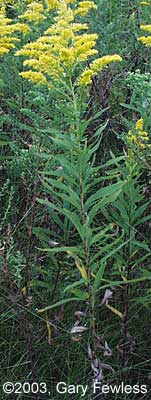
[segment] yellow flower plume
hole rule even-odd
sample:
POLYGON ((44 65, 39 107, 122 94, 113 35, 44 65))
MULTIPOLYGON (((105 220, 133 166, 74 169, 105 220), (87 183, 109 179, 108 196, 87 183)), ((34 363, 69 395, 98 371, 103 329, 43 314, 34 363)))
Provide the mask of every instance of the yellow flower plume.
MULTIPOLYGON (((137 40, 142 42, 144 45, 148 47, 151 46, 151 36, 142 36, 137 39, 137 40)), ((140 27, 140 29, 145 31, 151 33, 151 24, 143 25, 143 23, 140 27)))
POLYGON ((142 149, 146 149, 144 148, 149 147, 151 146, 145 142, 148 142, 149 140, 149 136, 148 132, 143 131, 143 127, 144 123, 142 118, 136 121, 136 122, 134 131, 130 130, 128 133, 128 143, 134 145, 138 151, 142 149))
MULTIPOLYGON (((20 74, 23 77, 34 81, 34 73, 36 83, 39 75, 39 82, 41 83, 61 81, 62 79, 71 77, 76 66, 85 62, 89 61, 90 57, 97 55, 97 51, 95 47, 96 43, 97 35, 93 33, 89 34, 87 24, 79 22, 77 19, 79 16, 84 15, 92 9, 96 9, 96 4, 92 1, 61 0, 51 1, 47 0, 46 3, 49 10, 54 9, 54 23, 45 31, 43 35, 34 42, 27 43, 22 49, 16 52, 16 55, 20 55, 25 56, 24 66, 30 68, 30 70, 20 74), (83 10, 83 14, 79 13, 79 10, 83 10)), ((110 62, 121 61, 121 57, 115 54, 115 55, 101 57, 96 59, 90 63, 90 67, 80 72, 76 80, 76 84, 80 85, 86 85, 91 83, 91 77, 99 72, 103 68, 107 66, 110 62)), ((43 15, 42 4, 40 1, 39 4, 36 3, 39 10, 39 14, 43 15)), ((32 2, 24 16, 24 17, 28 15, 28 10, 32 10, 33 4, 32 2)))
POLYGON ((15 43, 19 41, 19 39, 11 35, 16 32, 20 32, 24 34, 25 35, 29 32, 29 28, 26 24, 22 23, 15 23, 14 25, 12 19, 6 17, 5 7, 1 7, 0 10, 0 56, 2 56, 7 53, 12 49, 15 48, 15 43))
POLYGON ((20 19, 24 19, 28 22, 31 22, 37 24, 41 21, 46 18, 43 13, 44 13, 44 9, 43 5, 41 1, 37 3, 37 2, 33 1, 35 2, 31 2, 28 6, 27 4, 27 9, 24 14, 20 15, 19 17, 20 19))

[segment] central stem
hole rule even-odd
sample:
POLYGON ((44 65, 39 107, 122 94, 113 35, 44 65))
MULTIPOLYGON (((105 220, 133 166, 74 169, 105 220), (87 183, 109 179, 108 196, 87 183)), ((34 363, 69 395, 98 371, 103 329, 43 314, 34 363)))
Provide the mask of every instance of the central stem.
MULTIPOLYGON (((92 295, 91 276, 91 271, 90 264, 89 253, 88 238, 86 237, 85 236, 83 241, 84 243, 85 263, 87 276, 87 280, 88 300, 89 310, 90 320, 90 324, 91 334, 93 345, 94 359, 95 357, 95 353, 94 348, 95 350, 95 344, 94 340, 96 335, 95 322, 94 310, 93 303, 92 295)), ((85 214, 84 204, 83 187, 82 180, 82 176, 80 173, 80 197, 81 209, 82 221, 82 225, 84 225, 86 221, 85 214)))
MULTIPOLYGON (((85 266, 87 277, 87 284, 88 302, 90 321, 90 334, 92 341, 92 352, 94 361, 96 357, 95 352, 95 341, 96 333, 95 322, 94 309, 92 292, 91 279, 91 272, 90 261, 89 248, 88 235, 84 233, 83 240, 85 259, 85 266)), ((78 143, 79 150, 80 148, 80 130, 79 105, 77 105, 77 100, 76 96, 72 82, 72 80, 70 80, 71 90, 72 92, 73 106, 75 118, 75 131, 77 135, 78 143)), ((84 226, 86 223, 86 217, 84 203, 83 182, 83 170, 82 172, 80 168, 79 179, 79 191, 80 199, 81 211, 81 215, 82 225, 84 226)))

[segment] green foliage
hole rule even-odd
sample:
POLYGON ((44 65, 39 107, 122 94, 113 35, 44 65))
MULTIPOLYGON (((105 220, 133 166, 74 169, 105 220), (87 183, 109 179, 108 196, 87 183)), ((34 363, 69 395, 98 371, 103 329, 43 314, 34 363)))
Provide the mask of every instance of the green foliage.
POLYGON ((140 70, 136 70, 134 74, 134 72, 129 72, 127 73, 126 82, 127 86, 131 92, 129 105, 127 105, 127 108, 133 112, 135 112, 139 113, 140 117, 142 117, 146 126, 146 129, 150 128, 151 120, 150 122, 150 117, 151 95, 151 78, 150 73, 141 73, 140 70))
MULTIPOLYGON (((120 181, 111 185, 107 185, 103 188, 99 189, 99 184, 109 179, 112 181, 112 175, 106 176, 100 176, 101 172, 101 167, 95 167, 93 159, 94 146, 88 146, 86 140, 81 146, 76 146, 77 141, 76 137, 72 142, 64 137, 62 141, 62 153, 64 151, 64 155, 54 157, 54 166, 52 171, 43 172, 44 177, 43 184, 45 196, 52 196, 53 201, 38 199, 39 203, 49 208, 52 217, 59 228, 59 233, 62 237, 65 245, 57 246, 53 247, 53 242, 58 241, 58 237, 55 233, 51 239, 53 248, 49 248, 49 241, 47 237, 44 239, 47 245, 44 250, 52 254, 60 252, 67 253, 73 259, 72 263, 81 263, 79 269, 82 276, 85 276, 87 285, 87 270, 86 260, 89 256, 89 263, 92 272, 97 272, 100 264, 100 248, 102 248, 102 253, 108 254, 109 245, 106 244, 111 240, 112 235, 112 225, 102 230, 96 226, 96 219, 101 212, 102 208, 115 199, 119 194, 124 184, 124 181, 120 181), (78 247, 69 247, 75 240, 78 247), (66 143, 68 143, 68 153, 66 153, 66 143), (106 230, 105 238, 103 234, 106 230), (88 254, 86 254, 86 246, 88 254)), ((98 276, 94 281, 94 287, 101 283, 101 278, 98 282, 98 276)), ((55 144, 60 146, 61 139, 59 135, 59 140, 55 139, 55 144)), ((117 171, 115 170, 114 180, 117 171)))
POLYGON ((8 223, 11 213, 11 209, 14 196, 14 190, 13 186, 10 185, 10 181, 8 177, 7 179, 3 185, 0 193, 1 211, 0 229, 2 229, 5 224, 8 223))
MULTIPOLYGON (((1 319, 0 329, 2 360, 1 376, 2 384, 6 381, 45 381, 54 400, 59 400, 54 388, 58 381, 78 382, 90 385, 92 374, 100 365, 103 372, 104 382, 148 384, 150 377, 150 330, 149 325, 151 293, 150 285, 151 275, 150 260, 151 256, 150 239, 151 220, 150 211, 150 146, 137 150, 137 146, 130 144, 128 131, 136 132, 136 121, 142 117, 144 125, 143 130, 147 131, 150 145, 150 116, 151 102, 150 51, 137 41, 140 23, 148 23, 150 16, 150 6, 141 6, 139 0, 95 0, 98 8, 85 16, 85 22, 89 24, 91 32, 98 33, 97 47, 99 56, 116 53, 123 57, 123 62, 107 68, 95 77, 89 89, 82 90, 72 83, 80 70, 75 69, 71 82, 64 81, 64 86, 58 84, 50 90, 22 79, 19 74, 23 69, 23 59, 15 56, 15 49, 4 55, 0 64, 0 167, 1 171, 0 204, 1 211, 0 224, 0 255, 1 319)), ((36 41, 52 22, 50 15, 37 25, 30 23, 31 31, 26 37, 16 34, 22 41, 16 45, 18 50, 28 42, 36 41)), ((7 8, 7 15, 16 23, 18 16, 26 10, 26 2, 19 1, 7 8)), ((133 399, 134 395, 126 395, 122 397, 133 399)), ((79 400, 79 393, 73 397, 79 400)), ((63 397, 68 400, 69 393, 63 397)))

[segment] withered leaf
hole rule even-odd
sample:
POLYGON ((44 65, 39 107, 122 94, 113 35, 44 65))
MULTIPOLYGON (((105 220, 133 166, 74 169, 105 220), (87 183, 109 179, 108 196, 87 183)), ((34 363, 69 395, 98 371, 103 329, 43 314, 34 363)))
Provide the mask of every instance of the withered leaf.
POLYGON ((73 326, 73 327, 70 332, 72 334, 82 333, 83 332, 87 330, 87 328, 83 326, 73 326))

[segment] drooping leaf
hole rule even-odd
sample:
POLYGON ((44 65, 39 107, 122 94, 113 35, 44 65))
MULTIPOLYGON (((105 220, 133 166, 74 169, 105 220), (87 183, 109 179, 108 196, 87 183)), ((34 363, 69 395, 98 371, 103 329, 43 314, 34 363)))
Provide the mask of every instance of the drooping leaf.
POLYGON ((52 305, 44 307, 43 309, 39 309, 35 310, 38 312, 36 313, 42 313, 54 308, 58 307, 67 303, 69 303, 73 301, 78 301, 79 303, 79 297, 74 297, 70 298, 64 299, 52 305))

